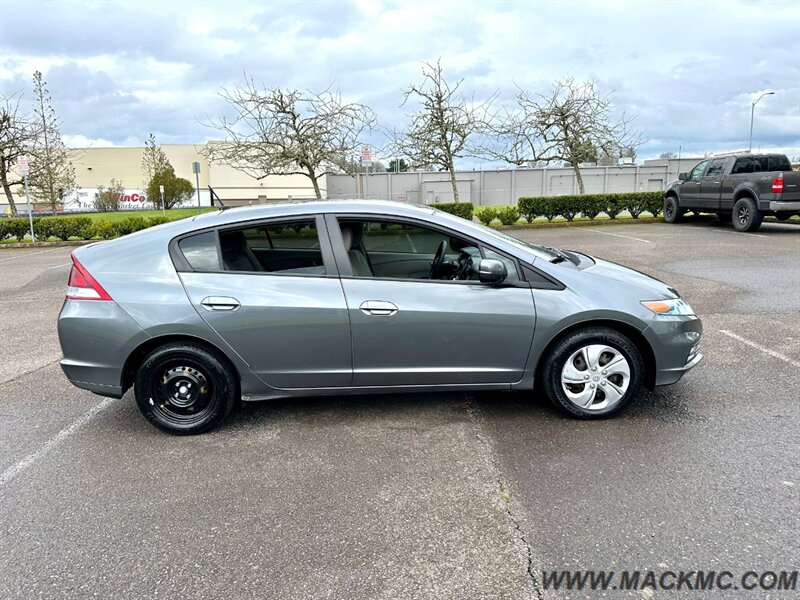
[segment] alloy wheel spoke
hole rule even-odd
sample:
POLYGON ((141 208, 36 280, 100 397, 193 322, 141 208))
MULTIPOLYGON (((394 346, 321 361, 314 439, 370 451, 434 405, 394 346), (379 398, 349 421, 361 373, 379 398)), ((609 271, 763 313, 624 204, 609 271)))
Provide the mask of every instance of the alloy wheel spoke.
POLYGON ((597 389, 586 384, 583 391, 577 393, 573 393, 567 390, 565 390, 570 401, 583 408, 589 408, 594 401, 596 395, 597 389))

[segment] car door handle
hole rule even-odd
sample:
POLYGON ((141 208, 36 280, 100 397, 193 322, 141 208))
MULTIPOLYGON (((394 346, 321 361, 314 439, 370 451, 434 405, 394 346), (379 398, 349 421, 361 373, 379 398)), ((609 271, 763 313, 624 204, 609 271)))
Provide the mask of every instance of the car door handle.
POLYGON ((397 313, 398 309, 397 306, 390 302, 374 300, 368 300, 363 302, 359 307, 362 312, 367 315, 384 316, 391 316, 397 313))
POLYGON ((232 311, 237 309, 240 307, 240 303, 237 299, 230 297, 206 297, 201 301, 201 305, 208 310, 227 311, 232 311))

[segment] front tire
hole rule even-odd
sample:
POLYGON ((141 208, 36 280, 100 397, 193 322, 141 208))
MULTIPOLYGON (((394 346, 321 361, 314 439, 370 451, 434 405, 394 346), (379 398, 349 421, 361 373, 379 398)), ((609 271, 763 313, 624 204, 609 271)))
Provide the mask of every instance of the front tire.
POLYGON ((230 412, 238 398, 238 383, 232 368, 215 354, 202 347, 186 343, 171 343, 160 347, 149 354, 138 370, 134 384, 134 392, 139 409, 152 425, 165 432, 176 435, 194 435, 206 432, 218 425, 230 412))
POLYGON ((753 199, 746 195, 735 202, 733 210, 733 223, 736 230, 743 232, 750 232, 755 231, 761 226, 763 219, 763 215, 758 209, 753 199))
POLYGON ((666 197, 664 201, 663 212, 664 221, 667 223, 680 223, 683 219, 683 213, 679 206, 677 197, 671 195, 666 197))
POLYGON ((611 417, 623 411, 639 393, 643 384, 645 368, 640 352, 627 337, 615 330, 602 327, 589 327, 571 333, 556 344, 546 357, 542 374, 542 381, 545 393, 553 404, 564 413, 577 419, 590 419, 611 417))

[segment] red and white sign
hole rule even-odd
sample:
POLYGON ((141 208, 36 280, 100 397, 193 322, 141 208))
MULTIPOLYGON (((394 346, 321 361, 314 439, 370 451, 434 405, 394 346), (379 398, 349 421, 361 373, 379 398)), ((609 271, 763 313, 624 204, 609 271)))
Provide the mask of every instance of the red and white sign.
POLYGON ((19 171, 22 176, 28 176, 29 172, 29 165, 28 161, 27 156, 19 156, 18 161, 19 171))
POLYGON ((372 149, 368 146, 363 146, 361 150, 361 166, 370 166, 373 161, 372 149))

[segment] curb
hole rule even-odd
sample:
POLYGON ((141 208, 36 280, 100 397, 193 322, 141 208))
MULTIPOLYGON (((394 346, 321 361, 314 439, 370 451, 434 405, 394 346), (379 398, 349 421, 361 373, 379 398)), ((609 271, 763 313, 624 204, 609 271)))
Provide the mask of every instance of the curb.
POLYGON ((74 240, 72 241, 44 242, 12 243, 0 244, 0 250, 5 249, 34 248, 45 247, 75 247, 95 243, 104 240, 74 240))

